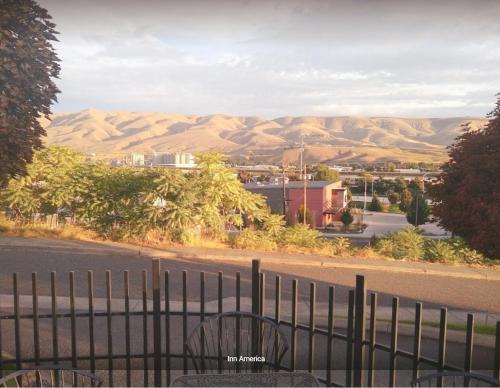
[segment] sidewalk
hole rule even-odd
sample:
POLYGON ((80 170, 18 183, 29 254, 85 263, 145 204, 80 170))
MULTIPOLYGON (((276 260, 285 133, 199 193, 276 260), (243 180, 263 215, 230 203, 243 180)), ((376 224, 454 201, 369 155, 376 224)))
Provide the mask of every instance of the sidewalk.
MULTIPOLYGON (((422 337, 434 339, 438 338, 439 329, 429 326, 429 323, 438 323, 440 318, 440 309, 423 309, 422 337)), ((413 325, 408 323, 414 321, 415 309, 399 307, 399 335, 413 336, 413 325)), ((391 327, 391 307, 377 306, 377 332, 384 333, 390 333, 391 327)), ((347 329, 347 304, 337 304, 335 306, 334 324, 337 329, 347 329)), ((474 312, 474 320, 476 325, 495 325, 496 321, 500 320, 500 314, 495 314, 480 312, 474 312)), ((316 303, 316 326, 327 328, 328 303, 316 303)), ((4 315, 13 313, 13 295, 0 294, 0 310, 4 315)), ((466 324, 467 315, 463 311, 453 310, 448 310, 448 324, 466 324)), ((303 301, 299 301, 297 307, 297 319, 299 323, 309 321, 309 304, 303 301)), ((494 347, 495 336, 475 333, 474 338, 474 343, 481 346, 494 347)), ((19 304, 22 314, 32 310, 32 295, 19 295, 19 304)), ((51 296, 38 296, 39 314, 50 312, 51 308, 51 296)), ((465 331, 448 329, 447 334, 448 340, 459 343, 465 343, 465 331)), ((285 321, 291 321, 291 300, 281 300, 281 319, 285 321)), ((68 313, 70 308, 70 297, 57 297, 57 307, 59 313, 68 313)), ((104 298, 93 298, 94 312, 106 312, 108 301, 104 298)), ((75 309, 79 312, 88 312, 88 298, 78 297, 75 300, 75 309)), ((225 297, 222 304, 224 311, 235 311, 236 297, 225 297)), ((143 312, 143 307, 142 299, 130 299, 130 312, 143 312)), ((218 313, 218 300, 211 300, 205 302, 205 313, 218 313)), ((113 298, 111 306, 114 312, 124 311, 124 299, 113 298)), ((274 316, 275 299, 266 299, 265 304, 266 315, 270 317, 274 316)), ((200 312, 200 303, 197 301, 187 301, 187 312, 200 312)), ((183 301, 170 301, 170 312, 182 312, 183 301)), ((242 311, 251 311, 251 298, 243 297, 240 300, 242 311)), ((148 312, 153 310, 153 301, 148 299, 147 304, 148 312)), ((367 306, 366 316, 369 321, 369 307, 367 306)), ((165 309, 163 300, 160 308, 165 309)))

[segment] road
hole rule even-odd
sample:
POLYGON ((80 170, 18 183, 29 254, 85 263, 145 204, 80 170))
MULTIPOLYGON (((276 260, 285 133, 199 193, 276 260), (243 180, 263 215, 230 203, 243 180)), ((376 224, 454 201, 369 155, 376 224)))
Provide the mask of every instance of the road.
MULTIPOLYGON (((325 321, 328 285, 336 284, 336 313, 338 317, 337 330, 344 331, 340 321, 345 320, 348 289, 354 286, 356 274, 361 273, 365 275, 369 290, 379 292, 380 318, 390 315, 390 306, 393 294, 400 297, 400 319, 412 318, 416 299, 424 302, 424 314, 437 311, 442 304, 449 307, 449 321, 464 321, 467 311, 482 311, 481 317, 496 320, 500 311, 499 281, 387 272, 382 270, 334 269, 289 265, 263 264, 266 280, 268 311, 273 308, 275 274, 283 276, 283 317, 288 320, 291 295, 291 279, 299 280, 299 322, 307 322, 309 282, 317 282, 317 326, 323 326, 325 321)), ((0 294, 11 301, 12 287, 12 272, 18 272, 20 299, 28 302, 20 313, 29 312, 31 289, 31 272, 37 272, 40 300, 40 313, 49 312, 50 271, 57 271, 59 306, 62 310, 68 295, 68 271, 76 271, 76 297, 87 297, 87 270, 93 270, 95 278, 96 312, 105 304, 103 299, 106 295, 105 270, 112 269, 112 295, 122 307, 123 289, 123 270, 130 270, 130 294, 132 299, 137 299, 133 309, 140 309, 142 271, 151 269, 150 257, 140 255, 137 250, 89 242, 27 239, 23 238, 0 238, 0 294)), ((171 300, 178 302, 182 299, 182 271, 187 269, 187 292, 190 305, 198 305, 200 270, 206 273, 206 301, 213 305, 217 298, 217 276, 219 271, 223 271, 223 289, 224 305, 233 306, 235 291, 235 272, 240 271, 241 277, 242 296, 247 303, 250 296, 250 267, 246 264, 237 264, 179 257, 161 260, 161 269, 170 271, 171 285, 171 300)), ((474 362, 477 368, 485 368, 483 360, 492 360, 492 340, 486 338, 486 345, 477 338, 474 354, 474 362)), ((458 333, 459 340, 448 337, 448 362, 460 365, 463 352, 463 334, 458 333)), ((60 354, 72 354, 68 319, 61 319, 59 325, 60 337, 60 354)), ((26 354, 32 354, 32 321, 22 319, 22 351, 26 354)), ((50 357, 51 341, 51 331, 50 320, 41 321, 42 353, 50 357)), ((4 321, 2 328, 4 350, 13 351, 13 322, 4 321)), ((78 349, 88 349, 87 322, 85 318, 77 318, 77 327, 85 329, 78 336, 78 349)), ((181 349, 181 323, 178 317, 172 320, 172 348, 181 349)), ((123 351, 123 321, 117 318, 113 324, 114 337, 117 341, 115 351, 123 351)), ((437 343, 434 335, 423 339, 423 354, 436 358, 437 343)), ((413 344, 411 336, 401 326, 398 347, 411 351, 413 344)), ((106 354, 106 330, 97 330, 96 335, 96 352, 106 354)), ((386 330, 388 323, 380 321, 378 339, 387 345, 390 340, 386 330)), ((307 334, 303 333, 304 345, 299 347, 299 363, 306 366, 307 334)), ((344 357, 344 346, 339 342, 336 352, 336 365, 342 370, 344 357)), ((140 353, 142 345, 142 335, 132 335, 132 349, 140 353)), ((131 322, 133 334, 142 332, 141 317, 135 317, 131 322)), ((324 361, 320 351, 325 341, 318 341, 318 368, 324 361)), ((12 307, 4 304, 0 309, 2 313, 12 314, 12 307)), ((96 322, 97 327, 105 328, 105 318, 99 318, 96 322)), ((380 369, 384 369, 384 358, 380 357, 380 369)), ((141 370, 141 362, 137 359, 136 369, 141 370)), ((190 321, 189 329, 197 322, 190 321)), ((82 299, 82 306, 86 307, 86 300, 82 299)), ((424 315, 424 320, 429 319, 429 315, 424 315)))

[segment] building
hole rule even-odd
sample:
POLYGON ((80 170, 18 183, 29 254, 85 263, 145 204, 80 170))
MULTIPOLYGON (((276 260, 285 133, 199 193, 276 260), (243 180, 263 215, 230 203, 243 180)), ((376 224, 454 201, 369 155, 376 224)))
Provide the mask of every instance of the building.
POLYGON ((145 155, 141 153, 131 153, 129 156, 127 161, 129 165, 136 166, 144 166, 145 164, 145 155))
POLYGON ((152 166, 160 166, 179 167, 177 168, 186 167, 192 167, 196 166, 195 159, 194 155, 190 153, 180 153, 165 153, 155 154, 152 159, 152 166))
MULTIPOLYGON (((341 179, 336 181, 308 181, 306 188, 306 206, 312 215, 313 223, 315 227, 321 228, 340 220, 342 210, 347 206, 347 188, 343 188, 341 179)), ((243 186, 248 190, 255 193, 262 194, 266 199, 268 204, 273 212, 283 214, 283 188, 282 184, 274 184, 248 183, 243 186)), ((285 196, 288 221, 293 224, 297 222, 297 214, 303 205, 304 201, 304 183, 301 181, 292 181, 285 184, 285 196)))

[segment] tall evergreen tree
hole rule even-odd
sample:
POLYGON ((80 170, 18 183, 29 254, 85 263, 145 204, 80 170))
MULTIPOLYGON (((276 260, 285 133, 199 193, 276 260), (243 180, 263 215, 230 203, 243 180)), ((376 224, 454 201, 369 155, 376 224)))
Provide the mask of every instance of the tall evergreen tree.
POLYGON ((49 118, 51 103, 56 101, 56 95, 59 91, 53 80, 58 77, 60 69, 59 60, 52 45, 56 38, 55 24, 51 22, 51 16, 33 0, 0 0, 0 187, 6 184, 10 177, 26 174, 26 164, 31 162, 34 151, 42 147, 41 137, 46 134, 39 121, 41 117, 49 118))

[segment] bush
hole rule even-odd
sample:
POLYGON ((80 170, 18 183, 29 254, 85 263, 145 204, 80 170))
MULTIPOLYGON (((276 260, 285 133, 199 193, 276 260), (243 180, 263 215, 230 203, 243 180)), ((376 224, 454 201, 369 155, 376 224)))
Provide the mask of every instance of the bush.
POLYGON ((351 245, 349 239, 342 237, 338 237, 340 238, 336 238, 331 241, 332 249, 332 253, 335 255, 341 255, 347 253, 349 250, 351 245))
POLYGON ((376 212, 378 212, 382 211, 382 206, 378 197, 375 193, 369 206, 368 210, 376 212))
POLYGON ((424 244, 425 238, 414 228, 407 228, 399 231, 385 234, 376 242, 375 250, 380 253, 396 259, 419 259, 423 257, 424 249, 424 244))
POLYGON ((391 204, 393 205, 398 203, 401 197, 399 193, 395 192, 390 192, 388 195, 388 199, 390 203, 391 204))
POLYGON ((452 246, 448 243, 441 240, 437 240, 427 239, 425 243, 425 250, 424 259, 429 261, 436 262, 452 262, 457 260, 458 258, 455 251, 452 246))
POLYGON ((343 209, 341 216, 341 221, 346 229, 347 229, 350 224, 352 224, 354 217, 353 217, 349 208, 348 208, 344 210, 343 209))
POLYGON ((261 231, 256 231, 249 229, 244 229, 232 239, 232 247, 240 249, 257 249, 272 250, 276 250, 277 244, 269 234, 265 232, 261 231))
POLYGON ((320 248, 324 247, 327 240, 321 237, 321 233, 316 230, 302 224, 298 224, 291 227, 284 229, 280 235, 278 241, 280 245, 285 246, 290 245, 308 248, 320 248))

